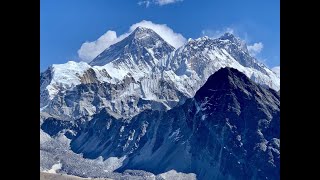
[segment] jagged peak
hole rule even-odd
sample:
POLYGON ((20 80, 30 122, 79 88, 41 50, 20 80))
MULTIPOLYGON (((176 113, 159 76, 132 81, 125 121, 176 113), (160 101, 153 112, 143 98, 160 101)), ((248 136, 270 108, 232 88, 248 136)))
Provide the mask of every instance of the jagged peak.
POLYGON ((204 36, 199 39, 203 40, 206 40, 211 39, 207 36, 204 36))
POLYGON ((229 32, 225 32, 220 38, 225 39, 231 39, 236 38, 235 35, 229 32))
MULTIPOLYGON (((244 83, 251 83, 251 81, 245 74, 234 68, 230 67, 223 67, 225 68, 220 68, 219 70, 209 77, 206 84, 208 83, 211 84, 214 82, 212 81, 219 81, 224 80, 224 82, 230 82, 234 79, 236 78, 240 78, 244 83)), ((236 83, 235 85, 237 85, 236 83)))
POLYGON ((133 32, 138 32, 149 31, 153 31, 154 32, 152 29, 140 26, 138 26, 138 28, 137 26, 133 32))
POLYGON ((128 57, 127 55, 131 53, 132 57, 138 57, 138 58, 142 55, 141 52, 144 49, 153 49, 158 48, 161 53, 161 57, 175 50, 175 48, 167 42, 159 35, 153 30, 149 28, 138 26, 129 36, 118 42, 112 45, 106 49, 90 62, 90 65, 95 66, 103 66, 113 61, 122 55, 124 57, 128 57), (131 49, 127 49, 128 46, 131 49))
POLYGON ((246 86, 250 86, 254 85, 252 81, 244 74, 236 69, 230 67, 226 67, 220 69, 210 76, 206 82, 197 92, 195 96, 195 97, 200 98, 204 98, 201 96, 206 96, 213 92, 218 91, 231 91, 234 89, 238 89, 238 88, 242 89, 246 86))
POLYGON ((231 33, 227 32, 225 33, 220 37, 216 40, 225 42, 227 41, 228 43, 228 41, 235 44, 242 50, 246 53, 249 53, 247 47, 246 42, 239 37, 238 37, 231 33))
POLYGON ((243 46, 245 43, 243 40, 231 33, 227 32, 225 33, 220 37, 219 36, 218 40, 223 40, 223 41, 227 40, 231 42, 232 43, 234 43, 238 45, 243 46))
POLYGON ((203 36, 201 37, 200 37, 194 40, 195 41, 199 41, 197 42, 201 41, 204 41, 211 40, 213 39, 207 36, 203 36))
POLYGON ((162 40, 163 41, 165 40, 153 30, 152 29, 139 26, 129 35, 129 39, 131 36, 131 38, 136 39, 144 39, 145 37, 149 37, 162 40))

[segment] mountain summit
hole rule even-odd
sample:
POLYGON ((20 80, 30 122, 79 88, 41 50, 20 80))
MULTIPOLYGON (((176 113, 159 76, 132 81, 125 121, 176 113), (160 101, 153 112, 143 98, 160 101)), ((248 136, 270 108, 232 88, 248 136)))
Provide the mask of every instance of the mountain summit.
POLYGON ((93 66, 102 66, 107 64, 111 62, 118 64, 124 64, 130 67, 138 66, 142 70, 148 69, 149 70, 157 64, 160 59, 166 58, 169 53, 175 50, 173 47, 164 40, 155 32, 151 29, 146 28, 142 27, 137 27, 130 35, 121 41, 111 46, 105 50, 89 63, 93 66))
POLYGON ((218 38, 221 40, 228 40, 233 43, 239 44, 243 41, 232 34, 232 33, 227 32, 225 33, 220 37, 218 38))

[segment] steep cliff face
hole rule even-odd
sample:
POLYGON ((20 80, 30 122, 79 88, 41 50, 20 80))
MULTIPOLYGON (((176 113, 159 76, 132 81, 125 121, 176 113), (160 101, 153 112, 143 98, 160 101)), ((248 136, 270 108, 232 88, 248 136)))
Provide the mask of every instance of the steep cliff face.
POLYGON ((43 111, 44 112, 57 116, 61 119, 68 120, 74 120, 83 116, 93 115, 106 107, 107 111, 115 116, 128 118, 133 116, 146 109, 163 110, 169 109, 180 103, 182 103, 188 97, 176 89, 172 84, 162 80, 156 81, 135 81, 135 79, 131 77, 126 77, 120 82, 116 84, 106 82, 102 83, 98 83, 94 82, 85 76, 83 76, 84 81, 90 81, 93 83, 81 84, 77 85, 70 89, 58 92, 51 101, 49 101, 46 107, 43 111))
POLYGON ((83 153, 84 157, 94 159, 100 156, 105 158, 114 157, 127 157, 123 165, 117 170, 121 172, 126 169, 142 169, 157 174, 174 169, 179 172, 190 173, 196 173, 198 179, 279 179, 280 151, 280 97, 274 90, 261 87, 246 77, 243 73, 231 68, 222 68, 210 77, 204 85, 196 94, 194 98, 188 99, 185 103, 166 112, 162 111, 153 111, 147 110, 134 117, 130 120, 116 119, 104 111, 94 115, 88 124, 73 139, 71 143, 72 150, 77 153, 83 153))

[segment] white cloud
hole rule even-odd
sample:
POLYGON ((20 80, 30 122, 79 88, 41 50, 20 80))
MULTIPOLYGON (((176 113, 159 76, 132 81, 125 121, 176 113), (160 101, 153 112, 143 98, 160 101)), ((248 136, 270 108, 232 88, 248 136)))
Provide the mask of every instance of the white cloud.
POLYGON ((184 0, 157 0, 155 1, 157 5, 158 3, 160 6, 169 4, 179 2, 184 0))
POLYGON ((149 1, 140 1, 139 0, 138 5, 140 5, 140 6, 145 4, 146 7, 150 7, 149 6, 151 2, 149 1))
POLYGON ((255 43, 251 45, 249 45, 247 46, 249 53, 253 56, 255 56, 261 52, 263 48, 264 47, 262 42, 257 42, 259 43, 255 43))
POLYGON ((236 33, 235 32, 233 28, 226 27, 228 28, 224 28, 221 30, 202 30, 201 32, 202 36, 207 36, 211 38, 217 38, 221 37, 224 33, 228 32, 232 34, 236 33))
POLYGON ((146 5, 144 6, 149 7, 151 3, 152 4, 153 4, 161 6, 175 3, 184 1, 182 0, 142 0, 144 1, 140 1, 139 0, 138 5, 146 5))
POLYGON ((108 31, 96 40, 91 42, 86 41, 88 42, 83 43, 78 51, 78 55, 81 60, 87 62, 89 62, 111 45, 116 43, 120 41, 126 37, 131 33, 139 26, 151 29, 155 31, 158 34, 167 42, 174 47, 177 48, 183 45, 186 41, 186 39, 180 34, 175 32, 165 24, 156 24, 150 21, 146 21, 144 20, 140 22, 132 25, 129 29, 129 31, 119 36, 117 36, 116 32, 110 30, 108 31))
POLYGON ((96 40, 91 42, 87 42, 83 43, 78 51, 78 54, 81 60, 88 62, 95 58, 98 55, 105 49, 111 45, 119 41, 119 39, 117 36, 115 31, 110 31, 110 30, 108 31, 96 40))

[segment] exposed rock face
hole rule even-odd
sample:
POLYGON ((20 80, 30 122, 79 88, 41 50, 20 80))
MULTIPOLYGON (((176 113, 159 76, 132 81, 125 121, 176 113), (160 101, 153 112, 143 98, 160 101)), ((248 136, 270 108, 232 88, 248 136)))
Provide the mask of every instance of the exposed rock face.
MULTIPOLYGON (((98 81, 94 70, 93 69, 89 69, 81 76, 79 75, 80 80, 81 84, 87 84, 94 83, 98 83, 98 81)), ((104 75, 108 76, 108 74, 106 74, 104 75)))
MULTIPOLYGON (((132 77, 126 77, 122 82, 117 84, 107 83, 98 83, 80 84, 71 89, 60 92, 49 102, 48 107, 43 111, 50 114, 55 115, 65 120, 76 119, 82 117, 82 116, 93 115, 106 107, 110 113, 117 117, 119 116, 126 117, 132 117, 145 109, 164 110, 168 109, 184 101, 187 97, 169 83, 162 80, 155 82, 157 84, 151 89, 147 89, 144 87, 144 83, 135 81, 132 77), (154 101, 144 97, 151 93, 157 97, 154 101)), ((94 81, 85 76, 84 81, 94 81)))
POLYGON ((116 119, 108 114, 105 110, 95 115, 73 139, 71 143, 72 150, 77 153, 83 153, 84 157, 94 159, 100 156, 106 158, 115 156, 119 157, 128 156, 125 162, 118 172, 127 169, 142 169, 157 174, 173 169, 180 172, 197 174, 197 179, 279 179, 280 147, 280 98, 276 91, 262 87, 247 78, 243 73, 231 68, 222 68, 210 77, 204 85, 196 94, 194 98, 188 99, 185 103, 166 112, 162 111, 153 111, 147 110, 134 117, 130 120, 116 119))

